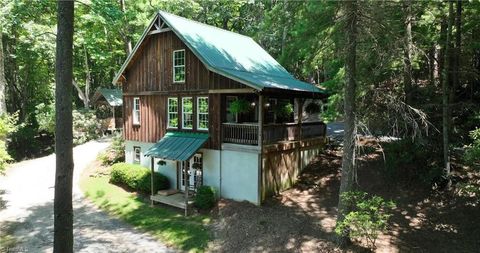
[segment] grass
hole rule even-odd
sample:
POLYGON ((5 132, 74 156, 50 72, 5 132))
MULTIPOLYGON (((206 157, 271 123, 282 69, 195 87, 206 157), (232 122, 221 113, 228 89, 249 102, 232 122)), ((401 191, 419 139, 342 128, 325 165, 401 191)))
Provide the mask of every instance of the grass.
POLYGON ((203 252, 211 239, 210 231, 206 228, 210 220, 207 216, 196 215, 198 216, 185 217, 178 212, 157 207, 152 207, 146 203, 134 193, 130 193, 121 188, 109 183, 107 175, 98 177, 86 177, 81 181, 80 185, 86 196, 102 209, 139 229, 147 232, 154 236, 167 245, 184 251, 195 252, 203 252))

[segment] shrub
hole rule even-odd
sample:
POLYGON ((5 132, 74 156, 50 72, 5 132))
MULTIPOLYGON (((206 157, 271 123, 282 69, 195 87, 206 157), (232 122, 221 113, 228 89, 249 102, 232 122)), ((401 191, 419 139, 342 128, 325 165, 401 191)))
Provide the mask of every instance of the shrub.
POLYGON ((116 134, 113 136, 113 140, 111 146, 103 153, 99 156, 99 158, 102 163, 102 165, 111 165, 117 163, 126 161, 125 160, 125 143, 123 139, 121 134, 116 134))
MULTIPOLYGON (((77 145, 99 137, 101 133, 101 126, 100 122, 97 118, 94 110, 73 110, 72 114, 73 120, 73 143, 77 145)), ((36 120, 39 126, 38 129, 47 133, 51 134, 55 134, 55 109, 53 104, 47 105, 42 103, 36 106, 36 120)))
POLYGON ((74 144, 81 144, 86 142, 90 140, 98 138, 101 134, 101 125, 100 121, 96 118, 95 111, 91 110, 74 110, 72 114, 73 118, 73 134, 74 138, 73 140, 74 144))
POLYGON ((403 139, 405 140, 394 141, 383 145, 385 153, 386 165, 386 173, 387 177, 395 181, 402 180, 406 182, 419 181, 427 185, 432 185, 442 183, 445 178, 444 170, 442 168, 442 162, 441 151, 438 147, 438 145, 418 142, 413 142, 409 139, 403 139))
POLYGON ((471 131, 469 135, 473 141, 468 147, 467 145, 466 153, 465 151, 464 158, 465 162, 470 165, 478 165, 480 162, 480 128, 476 128, 475 130, 471 131))
POLYGON ((16 124, 18 120, 18 115, 17 113, 10 115, 9 115, 5 113, 5 114, 0 115, 0 173, 1 175, 4 171, 6 167, 7 163, 13 160, 12 158, 7 151, 7 147, 6 142, 7 137, 13 133, 17 130, 16 124))
MULTIPOLYGON (((128 187, 133 190, 144 193, 150 193, 151 185, 151 170, 140 165, 132 164, 121 163, 117 163, 111 167, 110 178, 111 183, 124 185, 128 187)), ((154 192, 165 189, 169 189, 169 183, 168 179, 163 175, 159 173, 155 172, 154 175, 154 192)))
POLYGON ((215 192, 213 188, 209 186, 202 186, 197 189, 197 192, 194 200, 194 204, 197 208, 205 210, 212 208, 215 204, 216 201, 215 196, 215 192))
POLYGON ((376 240, 379 234, 386 231, 391 210, 396 206, 392 201, 386 201, 382 198, 378 196, 373 196, 369 197, 367 193, 363 192, 351 191, 353 192, 346 192, 341 195, 342 200, 349 206, 352 207, 352 211, 347 214, 346 215, 343 221, 338 222, 334 231, 339 235, 346 235, 351 239, 359 239, 364 238, 369 246, 374 249, 376 240))

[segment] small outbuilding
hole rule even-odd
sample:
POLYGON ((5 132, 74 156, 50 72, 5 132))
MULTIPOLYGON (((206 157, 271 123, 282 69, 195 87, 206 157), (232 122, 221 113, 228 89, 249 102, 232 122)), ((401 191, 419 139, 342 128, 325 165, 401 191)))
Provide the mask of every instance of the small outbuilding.
POLYGON ((92 103, 97 111, 97 117, 103 121, 104 127, 107 131, 115 131, 123 128, 123 121, 122 108, 123 104, 122 95, 123 97, 122 90, 118 89, 98 88, 95 92, 92 98, 92 103))

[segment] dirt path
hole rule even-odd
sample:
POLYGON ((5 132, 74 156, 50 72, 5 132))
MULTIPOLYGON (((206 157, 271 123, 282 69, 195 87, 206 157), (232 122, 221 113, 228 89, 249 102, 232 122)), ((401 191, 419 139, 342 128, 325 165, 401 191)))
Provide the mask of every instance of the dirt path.
MULTIPOLYGON (((9 232, 15 239, 16 243, 14 250, 21 252, 51 252, 53 245, 53 206, 55 163, 55 154, 45 157, 31 160, 15 164, 8 170, 5 176, 0 177, 0 230, 9 232)), ((95 160, 96 156, 109 145, 109 140, 92 141, 74 148, 74 199, 73 203, 74 211, 74 236, 75 240, 74 247, 74 252, 167 252, 172 251, 150 236, 140 232, 99 210, 85 200, 78 186, 79 176, 89 163, 95 160)), ((10 251, 0 244, 0 252, 10 251)))

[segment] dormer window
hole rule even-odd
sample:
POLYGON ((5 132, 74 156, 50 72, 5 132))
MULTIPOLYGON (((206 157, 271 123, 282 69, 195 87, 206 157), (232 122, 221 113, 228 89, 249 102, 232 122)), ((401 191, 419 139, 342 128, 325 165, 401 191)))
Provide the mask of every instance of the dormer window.
POLYGON ((173 79, 174 83, 181 83, 185 82, 185 50, 176 50, 174 51, 173 52, 173 79))

